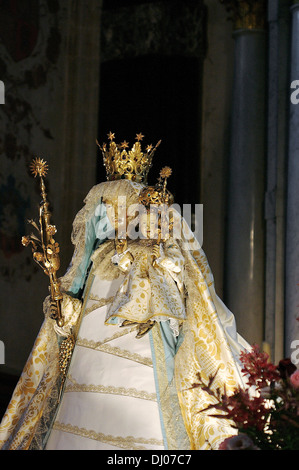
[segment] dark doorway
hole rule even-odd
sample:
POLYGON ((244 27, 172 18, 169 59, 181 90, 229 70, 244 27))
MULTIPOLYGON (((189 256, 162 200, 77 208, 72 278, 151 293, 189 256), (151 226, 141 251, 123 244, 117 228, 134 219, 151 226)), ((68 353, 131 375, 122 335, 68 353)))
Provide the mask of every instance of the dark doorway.
MULTIPOLYGON (((166 165, 171 167, 173 171, 168 183, 168 188, 174 194, 176 203, 199 203, 199 190, 200 154, 199 148, 200 136, 200 112, 201 78, 200 61, 194 58, 184 57, 150 55, 129 59, 108 61, 101 64, 100 83, 99 127, 98 138, 100 142, 107 142, 107 134, 111 131, 115 133, 117 143, 126 140, 133 146, 137 132, 144 134, 143 145, 156 144, 161 138, 162 142, 155 155, 152 168, 150 172, 148 183, 154 184, 159 175, 160 169, 166 165)), ((98 175, 98 183, 106 179, 104 166, 99 164, 98 175)))

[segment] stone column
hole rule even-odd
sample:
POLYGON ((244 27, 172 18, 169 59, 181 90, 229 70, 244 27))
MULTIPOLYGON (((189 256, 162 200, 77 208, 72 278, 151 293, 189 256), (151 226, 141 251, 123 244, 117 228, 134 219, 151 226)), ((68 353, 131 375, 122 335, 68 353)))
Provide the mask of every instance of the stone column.
MULTIPOLYGON (((285 354, 289 355, 295 352, 295 348, 299 349, 299 322, 295 319, 299 317, 299 105, 298 100, 293 98, 290 103, 289 122, 288 174, 287 189, 287 212, 286 235, 286 314, 285 341, 285 354)), ((297 1, 292 4, 291 11, 292 21, 290 69, 290 86, 295 82, 299 80, 299 2, 297 1)), ((294 90, 290 88, 290 98, 293 94, 294 90)))
POLYGON ((268 76, 267 157, 265 208, 266 237, 265 246, 266 253, 265 280, 265 335, 264 339, 270 347, 272 361, 276 363, 284 356, 285 292, 285 228, 286 206, 285 202, 286 184, 286 170, 288 123, 289 79, 289 49, 290 9, 289 0, 268 0, 268 23, 269 27, 268 42, 268 76))
POLYGON ((264 337, 264 216, 263 210, 265 183, 266 96, 266 36, 265 32, 266 14, 266 1, 222 1, 232 10, 234 22, 235 59, 232 97, 231 142, 229 161, 227 220, 226 260, 224 277, 225 289, 225 302, 235 315, 239 332, 251 343, 255 342, 261 345, 264 337))

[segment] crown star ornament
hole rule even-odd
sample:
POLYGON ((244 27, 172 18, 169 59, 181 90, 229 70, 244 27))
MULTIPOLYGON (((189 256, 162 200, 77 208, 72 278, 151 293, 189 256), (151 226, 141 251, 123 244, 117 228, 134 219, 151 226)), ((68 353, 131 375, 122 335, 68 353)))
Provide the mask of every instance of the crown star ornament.
POLYGON ((129 142, 125 141, 119 144, 115 143, 115 133, 110 132, 107 137, 110 141, 110 144, 104 143, 101 145, 96 141, 103 155, 103 161, 106 171, 107 180, 110 181, 121 179, 128 179, 137 182, 147 183, 147 179, 150 168, 152 165, 153 156, 157 148, 161 144, 161 139, 154 147, 152 144, 148 145, 144 151, 142 148, 141 142, 145 136, 142 133, 136 134, 134 145, 130 148, 129 142))

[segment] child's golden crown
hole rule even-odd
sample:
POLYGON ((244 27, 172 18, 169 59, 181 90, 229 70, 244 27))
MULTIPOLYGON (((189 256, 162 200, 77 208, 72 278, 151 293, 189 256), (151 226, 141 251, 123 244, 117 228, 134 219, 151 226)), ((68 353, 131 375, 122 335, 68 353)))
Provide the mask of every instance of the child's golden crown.
POLYGON ((106 169, 107 180, 111 181, 119 179, 128 179, 133 181, 146 183, 149 170, 152 164, 153 155, 160 144, 161 140, 153 147, 153 145, 147 145, 146 149, 142 151, 141 142, 144 136, 140 133, 136 135, 135 142, 131 149, 129 149, 129 143, 125 141, 119 144, 114 141, 115 137, 114 133, 110 132, 108 135, 110 142, 109 144, 104 143, 101 147, 97 140, 97 144, 102 152, 104 165, 106 169))

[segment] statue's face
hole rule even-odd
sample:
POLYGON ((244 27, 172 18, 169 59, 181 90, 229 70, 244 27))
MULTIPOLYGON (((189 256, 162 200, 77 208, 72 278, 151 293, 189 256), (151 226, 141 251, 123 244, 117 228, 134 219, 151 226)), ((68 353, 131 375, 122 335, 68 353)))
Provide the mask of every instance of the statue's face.
POLYGON ((139 225, 139 229, 141 238, 153 239, 157 240, 159 238, 160 230, 160 220, 159 212, 154 210, 147 211, 143 205, 137 204, 132 204, 131 206, 127 206, 125 197, 121 197, 111 200, 104 200, 107 214, 111 225, 118 233, 122 233, 130 237, 130 230, 133 230, 135 236, 135 230, 139 225), (141 206, 142 210, 139 210, 141 206))
POLYGON ((157 239, 159 231, 158 214, 154 212, 150 211, 149 213, 144 213, 140 215, 140 220, 139 224, 140 230, 144 238, 146 238, 157 239))
POLYGON ((105 204, 108 218, 113 228, 116 230, 121 227, 126 227, 127 217, 127 210, 126 205, 125 198, 120 198, 115 201, 105 201, 105 204))

